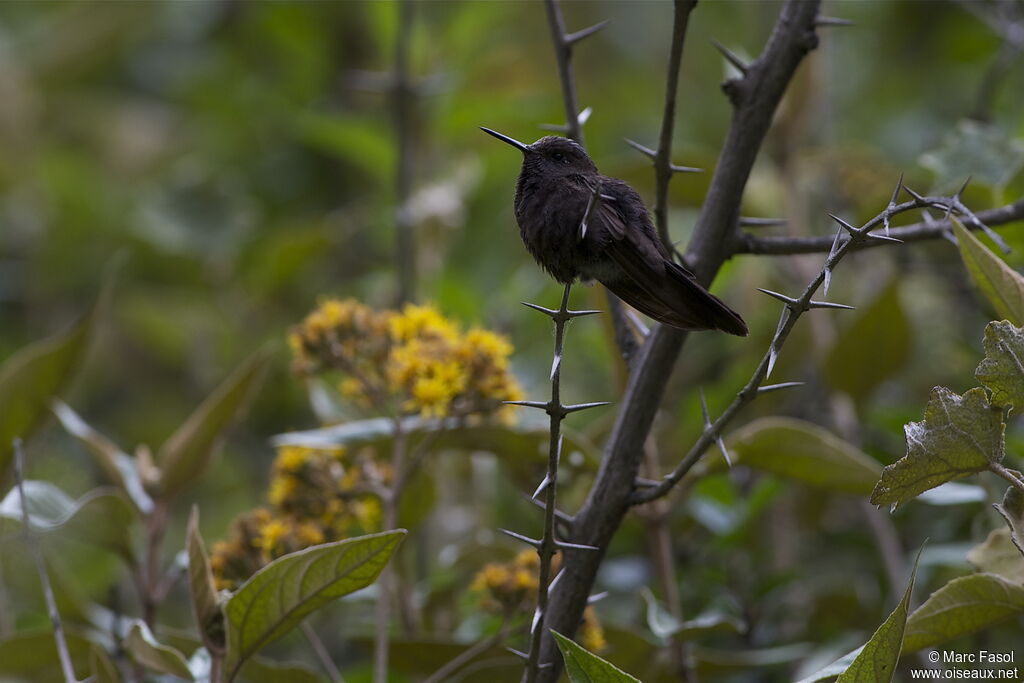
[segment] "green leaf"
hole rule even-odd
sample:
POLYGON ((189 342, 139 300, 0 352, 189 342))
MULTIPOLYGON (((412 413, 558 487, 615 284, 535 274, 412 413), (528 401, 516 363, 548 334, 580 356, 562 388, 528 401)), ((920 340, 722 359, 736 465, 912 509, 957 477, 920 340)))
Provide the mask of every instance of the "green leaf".
POLYGON ((564 659, 566 672, 571 683, 641 683, 638 679, 622 671, 603 659, 591 653, 570 639, 552 630, 553 635, 564 659))
POLYGON ((105 649, 97 644, 93 644, 89 657, 89 667, 93 683, 120 683, 121 679, 120 673, 115 665, 111 660, 105 649))
POLYGON ((883 382, 893 378, 909 359, 911 348, 911 329, 900 301, 899 279, 895 277, 868 306, 859 312, 850 325, 840 334, 827 355, 823 368, 825 378, 833 388, 848 394, 856 401, 863 401, 883 382))
POLYGON ((123 451, 111 440, 88 425, 78 414, 62 401, 55 400, 52 405, 53 412, 67 432, 79 439, 107 477, 127 494, 139 510, 144 513, 149 513, 153 507, 153 501, 144 488, 133 458, 123 451))
MULTIPOLYGON (((734 464, 742 464, 816 487, 858 495, 866 495, 878 479, 882 468, 874 459, 817 425, 797 419, 772 417, 755 420, 729 436, 727 443, 734 464)), ((722 457, 717 455, 711 466, 725 466, 722 457)))
MULTIPOLYGON (((130 531, 136 520, 135 510, 124 498, 108 489, 97 489, 74 501, 56 486, 48 482, 30 480, 24 483, 26 502, 33 529, 46 535, 57 535, 70 540, 97 546, 118 554, 131 566, 135 563, 134 548, 130 531)), ((0 534, 5 533, 5 526, 20 528, 22 521, 21 499, 15 487, 0 503, 0 534)))
POLYGON ((971 119, 965 119, 958 122, 956 129, 945 134, 941 148, 921 155, 920 164, 936 173, 935 185, 940 192, 957 188, 969 176, 978 184, 998 189, 1005 187, 1024 164, 1024 140, 1013 138, 998 125, 971 119))
POLYGON ((900 655, 904 639, 910 600, 915 581, 917 568, 921 553, 919 551, 913 565, 907 587, 901 600, 891 614, 875 632, 847 669, 837 677, 836 683, 887 683, 891 681, 900 655))
POLYGON ((981 572, 997 575, 1013 583, 1024 584, 1024 557, 1012 541, 1010 529, 1005 528, 993 529, 983 542, 973 547, 967 554, 967 560, 981 572))
POLYGON ((933 646, 963 635, 971 633, 1024 613, 1024 587, 992 574, 979 573, 954 579, 932 594, 911 616, 908 622, 904 645, 905 651, 910 652, 933 646))
POLYGON ((992 404, 1001 406, 1008 405, 1019 412, 1024 404, 1024 330, 1016 327, 1006 321, 993 321, 986 326, 984 338, 984 348, 986 355, 975 371, 975 375, 980 382, 992 392, 992 404))
POLYGON ((10 356, 0 367, 0 474, 6 471, 11 459, 11 446, 14 437, 29 438, 47 417, 51 400, 61 392, 84 355, 93 325, 105 296, 101 296, 93 308, 66 332, 29 344, 10 356))
MULTIPOLYGON (((466 425, 460 420, 452 418, 440 420, 410 416, 402 419, 403 432, 412 440, 428 437, 433 439, 431 445, 434 450, 459 449, 491 452, 520 463, 546 462, 549 444, 549 435, 546 424, 525 424, 507 425, 491 423, 476 425, 466 425)), ((373 447, 383 452, 390 449, 393 439, 393 421, 388 418, 370 418, 317 429, 276 435, 270 440, 274 446, 292 445, 316 448, 343 446, 350 448, 373 447)), ((563 451, 566 456, 574 452, 581 452, 588 462, 597 464, 598 458, 596 447, 582 436, 563 426, 564 441, 563 451)))
POLYGON ((903 458, 884 468, 870 499, 873 504, 897 504, 907 501, 924 491, 951 480, 988 469, 990 463, 999 463, 1004 455, 1002 410, 989 404, 986 392, 981 388, 970 389, 962 397, 944 387, 936 387, 926 408, 924 421, 907 423, 905 430, 908 452, 903 458))
POLYGON ((155 639, 148 626, 142 621, 137 619, 132 622, 127 635, 124 640, 124 646, 134 662, 150 671, 173 675, 191 681, 195 680, 189 668, 187 660, 183 654, 175 648, 160 643, 155 639))
POLYGON ((861 652, 865 646, 861 646, 850 652, 828 665, 820 669, 807 677, 801 679, 796 683, 819 683, 823 681, 835 679, 839 675, 846 671, 861 652))
POLYGON ((964 227, 958 219, 950 216, 962 259, 972 279, 999 316, 1018 326, 1024 324, 1024 278, 1010 267, 964 227))
POLYGON ((1006 522, 1011 533, 1011 539, 1015 547, 1024 555, 1024 494, 1016 486, 1009 486, 1004 496, 1002 502, 993 506, 1006 522))
POLYGON ((258 352, 248 359, 207 397, 179 429, 162 445, 157 454, 157 463, 160 469, 160 490, 166 496, 173 495, 192 482, 202 474, 219 445, 220 437, 260 383, 268 358, 266 353, 258 352))
POLYGON ((223 655, 225 648, 224 617, 217 599, 217 594, 207 552, 198 528, 199 509, 194 504, 188 522, 186 538, 186 547, 188 559, 188 573, 192 608, 197 627, 204 644, 208 651, 223 655))
MULTIPOLYGON (((48 626, 44 629, 26 633, 18 633, 0 642, 0 680, 29 681, 33 683, 63 683, 64 679, 61 670, 52 628, 48 626)), ((65 637, 74 669, 80 674, 88 670, 90 654, 94 645, 72 627, 65 625, 65 637)))
POLYGON ((720 613, 705 613, 685 621, 680 621, 667 611, 657 600, 649 588, 643 587, 640 592, 646 604, 646 618, 648 627, 654 635, 660 639, 675 638, 683 640, 689 640, 698 635, 716 632, 723 632, 738 633, 743 631, 744 625, 740 620, 733 616, 720 613))
POLYGON ((232 681, 245 661, 268 643, 283 635, 296 626, 309 614, 335 599, 373 583, 406 533, 401 529, 311 547, 276 559, 256 573, 229 598, 224 607, 227 634, 226 681, 232 681))

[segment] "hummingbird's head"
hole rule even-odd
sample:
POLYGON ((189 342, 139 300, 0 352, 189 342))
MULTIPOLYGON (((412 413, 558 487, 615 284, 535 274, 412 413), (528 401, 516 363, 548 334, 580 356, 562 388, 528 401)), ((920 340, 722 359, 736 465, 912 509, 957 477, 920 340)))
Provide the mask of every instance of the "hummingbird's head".
POLYGON ((582 146, 568 138, 553 136, 546 136, 529 145, 524 144, 512 138, 483 127, 483 131, 519 149, 523 154, 523 171, 548 176, 588 175, 597 173, 596 167, 582 146))

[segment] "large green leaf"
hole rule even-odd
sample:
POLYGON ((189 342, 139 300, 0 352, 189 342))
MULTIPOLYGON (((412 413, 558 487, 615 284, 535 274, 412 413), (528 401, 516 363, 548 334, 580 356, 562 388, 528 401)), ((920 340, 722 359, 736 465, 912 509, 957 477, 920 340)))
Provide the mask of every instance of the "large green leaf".
POLYGON ((964 227, 955 217, 951 217, 961 257, 972 279, 999 316, 1018 326, 1024 325, 1024 278, 1010 267, 964 227))
POLYGON ((624 672, 598 656, 591 653, 570 639, 553 630, 551 631, 562 654, 565 664, 566 672, 571 683, 641 683, 638 679, 624 672))
POLYGON ((0 366, 0 476, 6 471, 12 454, 11 445, 15 437, 29 438, 48 416, 51 399, 60 393, 83 357, 92 328, 104 297, 102 295, 96 305, 67 331, 33 343, 17 351, 0 366))
POLYGON ((988 469, 990 463, 999 463, 1004 455, 1002 410, 989 404, 985 390, 981 388, 970 389, 962 397, 944 387, 936 387, 926 408, 924 421, 907 423, 905 430, 908 451, 904 457, 885 468, 871 496, 871 502, 876 505, 903 503, 924 491, 951 480, 988 469))
MULTIPOLYGON (((814 486, 840 492, 862 495, 869 493, 880 475, 881 467, 874 459, 815 424, 797 419, 772 417, 755 420, 729 436, 727 443, 734 465, 739 463, 814 486)), ((724 466, 723 457, 716 455, 712 465, 724 466)))
MULTIPOLYGON (((418 416, 410 416, 402 419, 402 430, 412 440, 430 437, 433 449, 461 449, 492 452, 521 463, 546 462, 549 444, 549 435, 546 421, 542 424, 533 423, 510 425, 491 423, 468 425, 457 419, 425 419, 418 416)), ((350 448, 373 447, 382 452, 389 451, 393 442, 394 426, 392 420, 387 418, 371 418, 310 430, 280 434, 273 437, 272 442, 275 446, 292 445, 316 448, 343 446, 350 448)), ((563 453, 567 456, 575 452, 582 453, 587 464, 597 464, 597 448, 584 437, 563 426, 563 453)))
POLYGON ((912 614, 907 624, 904 648, 908 652, 930 647, 993 625, 1013 616, 1024 614, 1024 587, 992 574, 978 573, 952 580, 934 593, 912 614))
POLYGON ((992 530, 983 542, 976 545, 967 553, 967 560, 980 572, 997 575, 1013 583, 1024 585, 1024 557, 1013 542, 1010 530, 1004 527, 992 530))
POLYGON ((906 363, 910 356, 911 346, 911 329, 900 301, 900 279, 894 279, 881 292, 870 305, 863 309, 837 339, 828 354, 824 363, 824 376, 831 386, 848 394, 858 401, 863 401, 883 382, 892 378, 906 363))
POLYGON ((875 632, 845 671, 838 676, 835 683, 887 683, 891 681, 902 650, 910 600, 915 581, 917 568, 920 555, 920 550, 915 559, 908 583, 902 598, 891 614, 875 632))
POLYGON ((156 640, 149 628, 143 621, 136 619, 131 625, 123 643, 125 649, 129 654, 134 662, 146 669, 157 673, 168 674, 190 681, 195 680, 188 666, 188 661, 182 653, 173 647, 162 644, 156 640))
POLYGON ((257 572, 230 597, 224 607, 227 635, 226 680, 232 680, 246 660, 267 644, 291 630, 309 614, 335 599, 373 583, 406 533, 405 529, 400 529, 312 547, 278 558, 257 572))
POLYGON ((248 359, 205 399, 180 428, 162 445, 157 454, 157 464, 160 469, 160 490, 165 495, 172 495, 191 483, 202 474, 218 446, 223 433, 259 384, 268 360, 267 353, 258 352, 248 359))
POLYGON ((71 407, 59 400, 54 400, 52 410, 66 431, 80 440, 100 468, 112 483, 123 489, 142 513, 149 513, 153 507, 153 501, 145 490, 133 458, 123 451, 111 440, 88 425, 71 407))
POLYGON ((975 374, 979 381, 992 392, 992 404, 997 405, 1009 405, 1019 412, 1024 404, 1024 331, 1006 321, 993 321, 986 326, 984 340, 985 358, 976 369, 975 374))
POLYGON ((186 537, 186 548, 188 559, 188 573, 192 608, 197 628, 208 651, 223 654, 225 647, 224 620, 223 613, 217 599, 217 594, 207 552, 198 528, 199 511, 198 506, 193 506, 188 523, 186 537))
MULTIPOLYGON (((133 507, 121 496, 109 489, 97 489, 75 501, 54 485, 48 482, 30 480, 24 483, 26 503, 33 529, 47 535, 51 535, 104 548, 121 556, 129 565, 133 565, 135 561, 131 530, 137 518, 133 507)), ((22 509, 20 495, 15 487, 0 503, 0 535, 6 532, 5 527, 21 528, 22 520, 22 509)))

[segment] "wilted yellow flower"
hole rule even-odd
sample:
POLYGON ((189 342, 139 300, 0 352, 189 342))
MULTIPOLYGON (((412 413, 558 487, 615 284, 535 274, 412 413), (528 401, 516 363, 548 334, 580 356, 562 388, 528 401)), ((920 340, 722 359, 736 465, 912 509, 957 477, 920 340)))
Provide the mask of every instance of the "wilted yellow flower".
POLYGON ((606 648, 607 644, 604 633, 603 627, 600 622, 596 612, 592 606, 587 606, 584 611, 583 618, 579 633, 579 641, 581 645, 591 652, 600 652, 606 648))

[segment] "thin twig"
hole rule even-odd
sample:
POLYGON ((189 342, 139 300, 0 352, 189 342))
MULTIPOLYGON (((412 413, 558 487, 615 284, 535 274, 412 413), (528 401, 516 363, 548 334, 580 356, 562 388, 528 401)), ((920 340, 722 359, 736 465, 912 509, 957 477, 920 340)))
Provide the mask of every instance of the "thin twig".
POLYGON ((465 650, 438 669, 429 677, 422 683, 444 683, 450 680, 451 675, 490 648, 500 644, 505 638, 507 634, 508 618, 507 615, 496 632, 487 638, 481 640, 465 650))
POLYGON ((23 530, 25 542, 35 563, 48 613, 54 632, 55 644, 65 683, 76 683, 77 679, 73 667, 60 616, 43 556, 32 531, 27 499, 24 488, 24 456, 21 438, 15 438, 12 443, 15 456, 14 471, 22 514, 23 530))
POLYGON ((1012 471, 999 463, 993 463, 988 464, 991 471, 1007 481, 1013 486, 1024 492, 1024 479, 1023 479, 1012 471))
MULTIPOLYGON (((749 234, 741 234, 733 246, 733 253, 781 255, 829 252, 834 238, 830 235, 803 237, 781 236, 757 236, 749 234)), ((942 237, 952 230, 952 225, 948 219, 932 220, 890 229, 888 235, 904 242, 913 242, 929 240, 942 237)), ((1013 203, 1000 207, 976 212, 976 217, 986 226, 997 226, 1024 219, 1024 198, 1013 203)), ((858 244, 855 248, 860 249, 880 246, 882 242, 870 241, 858 244)), ((964 227, 970 230, 978 230, 982 227, 972 220, 964 221, 964 227)), ((921 201, 913 200, 917 206, 923 206, 924 202, 941 200, 947 198, 925 197, 921 201)), ((908 202, 899 206, 905 206, 912 203, 908 202)))
MULTIPOLYGON (((378 592, 375 617, 376 619, 374 645, 374 683, 387 683, 388 679, 389 636, 391 595, 394 576, 393 562, 389 562, 382 571, 377 582, 378 592)), ((406 452, 406 436, 401 417, 397 416, 393 421, 392 473, 403 472, 406 452)), ((381 494, 384 511, 384 529, 388 530, 397 527, 397 518, 398 498, 397 491, 393 485, 390 490, 383 490, 381 494)))
POLYGON ((664 104, 658 148, 654 158, 656 193, 654 215, 659 236, 665 247, 671 250, 673 246, 669 233, 668 218, 668 187, 673 174, 671 157, 679 75, 684 42, 690 13, 697 4, 697 0, 675 0, 672 39, 667 74, 664 104))
POLYGON ((301 626, 303 633, 332 683, 344 683, 343 677, 331 658, 324 644, 308 621, 303 621, 301 626))

